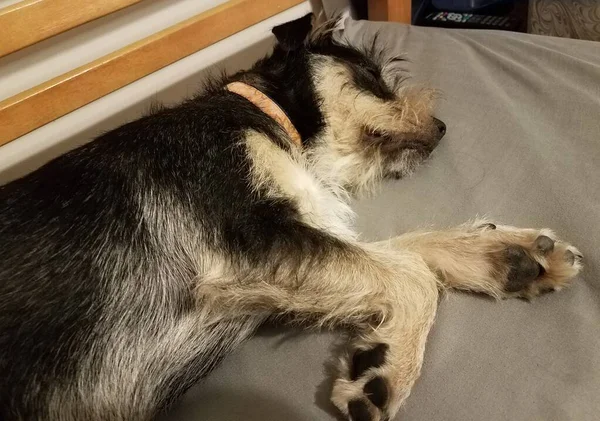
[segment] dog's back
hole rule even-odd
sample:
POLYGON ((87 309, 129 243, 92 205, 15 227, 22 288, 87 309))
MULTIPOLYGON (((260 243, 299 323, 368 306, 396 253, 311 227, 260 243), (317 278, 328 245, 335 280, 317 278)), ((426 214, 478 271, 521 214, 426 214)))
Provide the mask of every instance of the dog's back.
POLYGON ((262 124, 249 104, 235 95, 215 93, 170 110, 166 109, 105 134, 96 141, 56 159, 34 173, 0 188, 0 401, 1 419, 146 419, 215 364, 231 348, 250 333, 259 321, 255 319, 216 322, 198 313, 200 304, 192 298, 192 280, 211 263, 207 256, 231 252, 224 243, 243 246, 243 235, 231 238, 226 228, 240 232, 233 226, 253 205, 246 175, 249 164, 239 144, 241 129, 262 124), (236 114, 222 112, 227 109, 236 109, 236 114))

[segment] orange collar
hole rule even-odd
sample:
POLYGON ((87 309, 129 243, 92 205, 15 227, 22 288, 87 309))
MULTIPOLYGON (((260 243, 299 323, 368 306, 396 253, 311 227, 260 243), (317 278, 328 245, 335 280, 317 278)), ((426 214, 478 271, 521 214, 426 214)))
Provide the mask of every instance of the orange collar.
POLYGON ((262 111, 276 121, 286 132, 290 138, 297 146, 302 147, 302 143, 300 135, 289 118, 279 105, 266 95, 257 89, 249 85, 242 82, 233 82, 226 85, 227 90, 235 93, 245 98, 256 106, 262 111))

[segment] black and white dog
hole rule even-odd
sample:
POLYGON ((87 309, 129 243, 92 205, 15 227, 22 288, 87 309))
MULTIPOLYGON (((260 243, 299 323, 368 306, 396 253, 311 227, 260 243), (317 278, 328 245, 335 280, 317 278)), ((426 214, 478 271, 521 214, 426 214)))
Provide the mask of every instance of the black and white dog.
POLYGON ((396 413, 419 375, 426 337, 434 319, 440 288, 457 288, 483 292, 496 297, 531 296, 569 284, 581 268, 581 255, 575 248, 556 239, 550 230, 518 229, 481 220, 445 231, 411 233, 380 243, 362 243, 353 230, 349 195, 372 190, 384 176, 405 177, 427 158, 445 133, 445 124, 431 116, 434 91, 408 85, 394 74, 393 61, 369 48, 364 52, 333 39, 331 23, 313 31, 310 15, 273 29, 278 42, 272 54, 247 70, 210 85, 205 92, 177 106, 165 108, 102 135, 93 142, 63 155, 27 176, 0 188, 0 419, 5 420, 151 420, 271 316, 282 315, 309 325, 350 327, 352 332, 349 356, 341 360, 331 399, 344 415, 356 421, 388 419, 396 413))

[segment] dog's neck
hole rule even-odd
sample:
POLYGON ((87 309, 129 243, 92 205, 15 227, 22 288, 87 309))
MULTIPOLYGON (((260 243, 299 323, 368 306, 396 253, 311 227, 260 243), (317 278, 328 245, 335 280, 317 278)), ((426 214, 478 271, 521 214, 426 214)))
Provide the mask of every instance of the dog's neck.
POLYGON ((302 140, 300 135, 287 115, 277 103, 265 94, 257 89, 243 82, 232 82, 227 85, 227 89, 245 98, 274 120, 285 130, 291 141, 299 147, 302 147, 302 140))
POLYGON ((306 54, 288 54, 276 49, 272 55, 256 63, 254 67, 232 79, 243 82, 257 89, 276 103, 285 113, 301 137, 303 147, 310 147, 312 142, 324 127, 324 120, 319 105, 318 95, 315 91, 309 59, 306 54))

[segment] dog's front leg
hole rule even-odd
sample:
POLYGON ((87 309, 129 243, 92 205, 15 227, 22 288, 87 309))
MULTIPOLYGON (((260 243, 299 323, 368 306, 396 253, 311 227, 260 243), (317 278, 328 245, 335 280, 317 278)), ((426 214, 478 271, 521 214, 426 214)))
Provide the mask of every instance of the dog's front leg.
POLYGON ((200 302, 223 317, 233 317, 246 314, 285 314, 319 326, 350 327, 354 335, 350 353, 341 361, 339 376, 334 382, 331 401, 347 416, 356 421, 380 421, 393 416, 409 393, 420 372, 426 338, 433 321, 437 307, 438 287, 435 275, 418 254, 393 250, 375 245, 341 241, 310 228, 298 227, 295 238, 277 242, 277 248, 262 262, 232 264, 230 268, 199 283, 197 291, 200 302))
POLYGON ((402 250, 408 250, 419 253, 447 287, 482 292, 500 298, 515 296, 530 298, 546 291, 557 290, 569 284, 581 270, 582 255, 575 247, 558 240, 553 232, 547 229, 521 229, 513 227, 493 224, 486 221, 480 220, 448 230, 410 233, 390 240, 387 245, 402 250))

